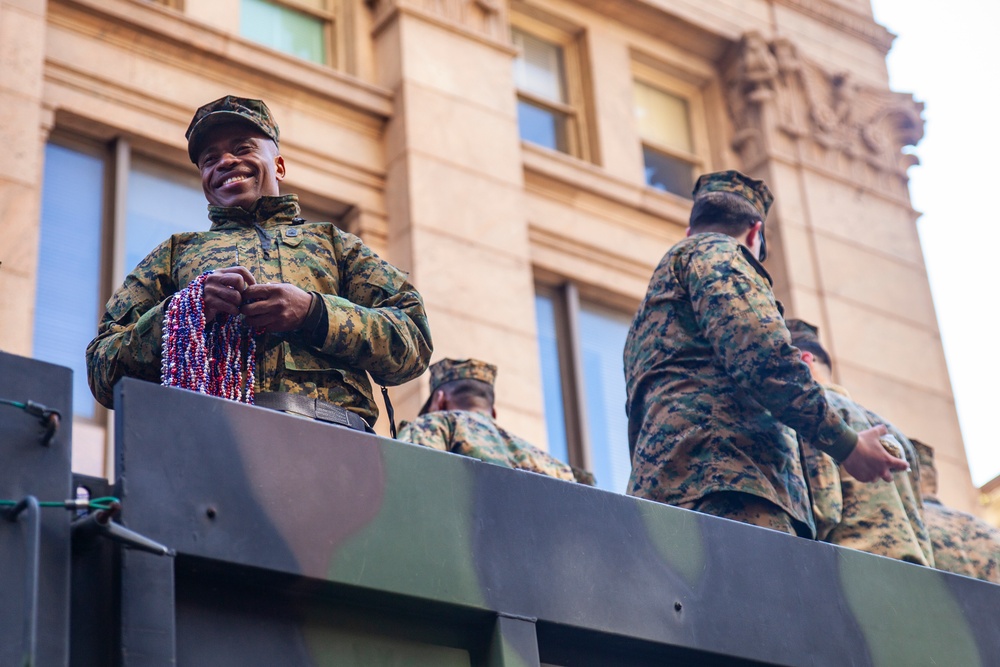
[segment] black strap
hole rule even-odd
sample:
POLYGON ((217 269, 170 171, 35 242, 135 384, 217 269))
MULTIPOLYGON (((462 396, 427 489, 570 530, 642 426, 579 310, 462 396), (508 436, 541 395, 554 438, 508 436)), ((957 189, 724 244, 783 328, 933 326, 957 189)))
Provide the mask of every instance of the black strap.
POLYGON ((370 433, 374 432, 364 419, 355 413, 321 399, 285 392, 260 392, 255 397, 255 405, 275 410, 299 414, 316 420, 370 433))
POLYGON ((390 424, 390 432, 393 439, 397 439, 397 431, 394 419, 394 410, 389 397, 387 389, 384 385, 380 385, 382 394, 386 408, 388 417, 390 424))
POLYGON ((807 457, 804 448, 807 446, 799 434, 796 432, 800 465, 807 492, 808 506, 809 513, 813 520, 814 535, 806 536, 800 535, 800 537, 806 537, 813 540, 818 540, 818 527, 816 524, 813 497, 810 480, 809 468, 807 464, 807 457))

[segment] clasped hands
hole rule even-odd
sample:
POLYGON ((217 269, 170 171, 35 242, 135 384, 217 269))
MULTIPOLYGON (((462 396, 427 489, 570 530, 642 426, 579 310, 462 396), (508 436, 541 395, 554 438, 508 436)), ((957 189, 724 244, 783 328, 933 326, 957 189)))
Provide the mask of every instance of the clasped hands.
POLYGON ((265 333, 295 331, 302 327, 310 308, 313 295, 289 283, 275 283, 257 284, 252 274, 245 267, 236 266, 216 270, 206 278, 204 285, 204 312, 207 323, 220 314, 236 315, 241 313, 250 327, 265 333))

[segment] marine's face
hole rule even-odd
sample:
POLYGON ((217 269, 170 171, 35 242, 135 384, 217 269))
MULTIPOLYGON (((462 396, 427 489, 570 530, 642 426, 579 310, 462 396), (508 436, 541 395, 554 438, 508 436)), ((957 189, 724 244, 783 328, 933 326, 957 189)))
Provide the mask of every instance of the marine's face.
POLYGON ((248 211, 260 196, 274 196, 279 194, 279 183, 285 176, 285 166, 274 142, 259 131, 247 125, 239 123, 230 123, 213 129, 198 156, 197 164, 200 171, 204 194, 210 205, 229 207, 241 207, 248 211))

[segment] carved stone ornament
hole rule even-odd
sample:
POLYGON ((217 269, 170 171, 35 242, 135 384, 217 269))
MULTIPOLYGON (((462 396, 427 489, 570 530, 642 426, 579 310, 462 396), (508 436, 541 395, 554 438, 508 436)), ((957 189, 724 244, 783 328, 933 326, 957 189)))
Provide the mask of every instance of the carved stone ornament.
POLYGON ((752 32, 743 36, 727 74, 727 103, 735 127, 734 148, 747 166, 754 165, 777 151, 802 156, 825 167, 848 172, 859 180, 877 176, 895 190, 900 181, 905 189, 907 168, 916 162, 915 156, 902 152, 904 147, 916 144, 923 136, 922 104, 909 95, 858 83, 849 72, 832 73, 802 57, 793 43, 782 37, 769 42, 760 33, 752 32))
POLYGON ((436 18, 476 34, 507 43, 509 40, 506 28, 505 3, 501 0, 365 0, 375 13, 377 23, 396 10, 406 10, 436 18))

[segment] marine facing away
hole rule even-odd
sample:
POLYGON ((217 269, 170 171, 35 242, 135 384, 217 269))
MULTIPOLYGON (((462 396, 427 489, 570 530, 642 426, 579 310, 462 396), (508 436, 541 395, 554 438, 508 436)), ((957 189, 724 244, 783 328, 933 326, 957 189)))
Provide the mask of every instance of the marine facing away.
POLYGON ((687 238, 674 245, 660 261, 628 334, 624 354, 632 472, 628 494, 801 535, 814 536, 814 527, 795 432, 839 461, 859 480, 892 479, 892 471, 906 469, 906 462, 888 454, 878 442, 885 426, 856 433, 827 403, 825 392, 810 376, 791 340, 762 262, 766 257, 764 222, 773 197, 765 184, 733 170, 703 175, 696 182, 687 238))
POLYGON ((96 336, 86 350, 90 389, 101 404, 112 408, 114 383, 124 376, 159 382, 164 312, 171 297, 206 271, 214 271, 204 282, 204 311, 206 322, 220 314, 243 315, 247 325, 260 331, 255 386, 259 398, 266 392, 298 395, 339 405, 373 424, 378 414, 367 372, 380 384, 398 385, 421 375, 427 367, 433 347, 423 301, 404 273, 379 257, 358 238, 329 223, 302 220, 297 195, 280 195, 279 185, 286 175, 285 161, 279 152, 279 129, 264 102, 229 95, 197 109, 186 133, 190 160, 199 168, 211 223, 210 230, 175 234, 155 248, 128 276, 109 301, 96 336))

